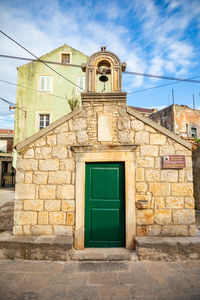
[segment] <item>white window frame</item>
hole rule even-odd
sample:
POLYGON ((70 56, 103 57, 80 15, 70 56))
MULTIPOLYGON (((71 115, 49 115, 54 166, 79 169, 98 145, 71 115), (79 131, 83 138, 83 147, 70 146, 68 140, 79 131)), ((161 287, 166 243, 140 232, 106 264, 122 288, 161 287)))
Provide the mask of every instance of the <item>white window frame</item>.
POLYGON ((72 64, 72 53, 68 51, 64 51, 60 53, 60 61, 62 64, 62 54, 69 54, 70 57, 69 64, 72 64))
POLYGON ((189 137, 193 138, 192 135, 192 131, 191 133, 192 128, 196 128, 196 137, 198 138, 199 133, 198 132, 198 126, 189 124, 185 125, 187 126, 188 136, 189 137))
MULTIPOLYGON (((50 111, 37 111, 36 114, 36 131, 39 131, 43 129, 40 129, 40 115, 49 115, 49 124, 53 123, 52 122, 52 117, 53 113, 50 111)), ((46 125, 44 128, 47 127, 46 125)))
POLYGON ((86 79, 85 75, 79 74, 81 75, 76 75, 76 86, 77 84, 76 89, 76 94, 79 94, 85 91, 85 87, 86 79), (85 78, 84 79, 84 83, 82 87, 84 88, 82 89, 78 87, 80 86, 81 88, 81 85, 79 79, 81 77, 85 78))
POLYGON ((38 91, 41 92, 53 92, 53 76, 48 74, 49 75, 43 74, 39 74, 38 83, 38 91), (47 80, 44 81, 44 88, 41 88, 41 81, 43 77, 44 79, 48 77, 49 79, 50 77, 50 88, 47 88, 47 80))

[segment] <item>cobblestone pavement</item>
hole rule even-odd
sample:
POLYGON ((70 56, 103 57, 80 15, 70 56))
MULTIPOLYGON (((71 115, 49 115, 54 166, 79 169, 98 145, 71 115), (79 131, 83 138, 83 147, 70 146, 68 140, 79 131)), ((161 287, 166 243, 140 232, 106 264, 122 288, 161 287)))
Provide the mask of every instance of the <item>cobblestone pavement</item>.
POLYGON ((148 261, 138 262, 67 262, 63 263, 59 262, 15 261, 3 260, 0 263, 0 300, 36 300, 40 299, 45 300, 51 300, 75 299, 79 300, 102 299, 114 299, 118 300, 141 299, 164 299, 171 300, 200 299, 200 261, 189 262, 152 262, 148 261))

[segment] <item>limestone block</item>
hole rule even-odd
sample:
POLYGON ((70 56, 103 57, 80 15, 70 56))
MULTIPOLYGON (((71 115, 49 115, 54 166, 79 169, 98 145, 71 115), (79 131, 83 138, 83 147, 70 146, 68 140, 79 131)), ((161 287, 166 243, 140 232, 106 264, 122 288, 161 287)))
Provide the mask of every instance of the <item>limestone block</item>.
POLYGON ((136 182, 136 192, 144 192, 144 194, 147 190, 147 184, 144 182, 136 182))
POLYGON ((151 134, 150 137, 150 144, 155 145, 165 145, 166 143, 166 136, 159 134, 151 134))
POLYGON ((145 131, 151 132, 152 133, 156 133, 156 130, 153 128, 147 125, 145 125, 145 131))
POLYGON ((55 171, 59 169, 59 161, 56 159, 47 159, 43 160, 39 160, 39 170, 44 171, 51 171, 55 170, 55 171))
POLYGON ((124 116, 127 114, 127 111, 125 107, 121 107, 120 105, 119 110, 119 115, 123 117, 124 116))
POLYGON ((61 205, 62 211, 74 211, 75 209, 75 204, 74 200, 62 200, 62 204, 61 205))
POLYGON ((48 223, 48 212, 38 212, 38 224, 41 225, 47 225, 48 223))
POLYGON ((196 232, 196 225, 191 225, 187 226, 189 227, 189 236, 195 236, 196 232))
POLYGON ((167 155, 174 155, 175 153, 173 145, 162 145, 164 146, 160 146, 160 156, 167 155))
POLYGON ((74 225, 74 213, 68 212, 67 215, 67 220, 66 224, 69 225, 74 225))
POLYGON ((179 182, 184 182, 185 180, 185 171, 186 170, 182 169, 178 171, 179 173, 179 182))
POLYGON ((59 133, 57 136, 57 144, 58 146, 62 146, 71 145, 76 143, 76 136, 74 132, 62 132, 64 133, 59 133))
POLYGON ((176 170, 161 170, 161 181, 168 182, 178 182, 178 171, 176 170))
POLYGON ((154 215, 155 223, 160 225, 164 225, 171 224, 172 220, 172 215, 171 210, 159 209, 160 210, 155 210, 154 215))
POLYGON ((193 177, 192 168, 186 171, 188 172, 186 173, 187 175, 187 181, 193 181, 193 177))
MULTIPOLYGON (((125 117, 119 117, 118 120, 118 128, 119 130, 130 129, 130 118, 127 116, 123 116, 125 117)), ((105 131, 105 128, 104 129, 105 131)))
POLYGON ((136 171, 136 181, 144 181, 144 168, 137 168, 136 171))
POLYGON ((35 142, 35 146, 38 147, 45 146, 46 144, 46 137, 43 137, 39 139, 35 142))
POLYGON ((166 208, 172 209, 179 208, 184 208, 184 197, 166 197, 166 208))
POLYGON ((140 148, 141 152, 141 156, 148 156, 152 157, 150 156, 157 157, 158 155, 158 146, 148 145, 141 145, 140 148))
POLYGON ((46 236, 54 234, 53 233, 53 229, 51 225, 36 225, 31 227, 31 232, 33 236, 38 236, 42 235, 40 236, 46 235, 46 236))
POLYGON ((58 147, 54 147, 52 150, 52 157, 57 157, 59 159, 63 159, 67 158, 68 154, 68 152, 66 148, 67 147, 63 147, 57 146, 58 147))
POLYGON ((24 183, 24 178, 25 176, 24 175, 25 173, 18 170, 17 169, 16 176, 16 183, 24 183))
POLYGON ((15 190, 15 199, 35 199, 35 185, 33 184, 28 184, 18 183, 17 185, 16 183, 15 190))
POLYGON ((144 128, 144 123, 138 120, 135 120, 131 121, 131 128, 136 131, 142 131, 144 128))
POLYGON ((159 158, 155 158, 155 168, 157 169, 161 169, 162 165, 162 162, 161 157, 157 157, 159 158))
POLYGON ((63 212, 59 211, 61 212, 50 212, 49 215, 49 223, 53 225, 60 225, 58 224, 62 225, 63 223, 63 226, 66 222, 66 214, 67 213, 63 212))
POLYGON ((29 225, 25 225, 21 227, 23 227, 23 232, 25 236, 30 236, 31 234, 31 226, 29 225))
POLYGON ((14 203, 14 210, 20 210, 18 211, 23 210, 23 201, 21 200, 15 200, 14 203))
POLYGON ((68 121, 69 131, 74 131, 74 126, 73 119, 71 119, 68 121))
POLYGON ((15 225, 17 226, 13 226, 13 235, 18 236, 22 236, 23 234, 23 230, 22 226, 19 226, 15 225))
POLYGON ((173 223, 176 224, 183 224, 183 225, 187 224, 191 224, 195 223, 195 214, 194 209, 185 209, 181 210, 177 210, 173 211, 173 223))
POLYGON ((150 196, 152 195, 142 194, 143 195, 136 194, 136 201, 141 200, 145 200, 149 202, 151 202, 152 197, 150 196))
POLYGON ((71 181, 71 172, 69 171, 51 171, 53 172, 49 172, 48 183, 51 184, 69 184, 71 181))
POLYGON ((39 190, 39 195, 41 199, 55 199, 55 196, 56 186, 50 185, 40 185, 39 190))
POLYGON ((38 159, 46 158, 44 159, 48 158, 51 158, 51 148, 49 147, 39 147, 35 149, 35 158, 37 159, 40 158, 38 159))
POLYGON ((43 211, 43 201, 41 200, 37 200, 33 199, 35 200, 25 200, 24 203, 24 210, 33 211, 43 211))
POLYGON ((74 185, 67 185, 63 186, 58 186, 57 191, 57 198, 59 199, 70 200, 74 199, 74 185))
POLYGON ((138 131, 137 133, 136 131, 135 138, 135 143, 139 145, 140 144, 149 144, 149 133, 145 131, 138 131))
POLYGON ((154 158, 150 157, 137 157, 137 166, 140 167, 149 168, 153 168, 154 166, 154 158))
POLYGON ((30 171, 28 172, 26 172, 25 175, 25 181, 24 179, 25 183, 32 183, 32 172, 30 171))
POLYGON ((53 227, 54 231, 54 235, 57 236, 72 236, 72 226, 55 225, 54 225, 53 227))
POLYGON ((155 197, 154 199, 154 203, 155 209, 160 209, 165 208, 165 198, 163 197, 155 197))
POLYGON ((172 183, 172 195, 175 196, 193 196, 193 184, 191 183, 172 183))
POLYGON ((55 134, 47 136, 47 144, 51 147, 56 145, 56 135, 55 134))
POLYGON ((152 225, 146 226, 146 235, 149 236, 159 236, 161 233, 161 226, 159 225, 154 225, 156 224, 152 225))
POLYGON ((17 162, 17 169, 21 169, 23 170, 30 171, 37 170, 38 168, 38 161, 34 159, 18 159, 17 162))
POLYGON ((154 217, 153 210, 151 209, 146 209, 142 210, 137 210, 136 224, 137 223, 139 225, 150 225, 154 223, 154 217))
POLYGON ((160 172, 156 170, 146 170, 145 173, 145 177, 146 181, 151 182, 160 181, 160 172))
POLYGON ((169 196, 170 194, 170 184, 168 183, 160 183, 154 182, 156 183, 149 183, 149 191, 151 192, 153 196, 169 196))
POLYGON ((60 211, 60 200, 46 200, 45 203, 45 210, 48 211, 60 211))
POLYGON ((118 136, 119 142, 123 144, 125 143, 129 143, 131 142, 131 138, 133 138, 131 135, 129 130, 123 130, 118 132, 118 136))
POLYGON ((77 142, 82 145, 84 145, 88 144, 88 135, 86 131, 87 130, 81 130, 83 131, 78 131, 77 134, 77 142))
POLYGON ((35 171, 33 175, 33 183, 38 184, 46 184, 47 182, 47 177, 48 173, 47 172, 35 171))
POLYGON ((82 118, 78 117, 80 118, 74 119, 74 130, 82 130, 86 129, 86 124, 87 126, 86 121, 86 119, 82 118))
POLYGON ((34 158, 34 149, 32 148, 30 149, 29 149, 23 154, 23 158, 29 158, 27 159, 34 158))
POLYGON ((15 211, 14 214, 14 221, 15 225, 33 225, 37 224, 37 212, 29 211, 15 211))
POLYGON ((142 237, 146 236, 146 226, 141 226, 137 225, 137 230, 136 234, 138 237, 142 237))
POLYGON ((60 132, 65 132, 69 131, 69 126, 68 122, 63 123, 60 127, 60 132))
POLYGON ((194 208, 195 206, 195 202, 193 197, 185 197, 185 208, 194 208))
POLYGON ((186 225, 164 225, 162 228, 162 236, 171 236, 169 237, 178 236, 188 236, 188 226, 186 225))
POLYGON ((74 159, 66 159, 66 170, 73 171, 75 168, 75 164, 74 159))

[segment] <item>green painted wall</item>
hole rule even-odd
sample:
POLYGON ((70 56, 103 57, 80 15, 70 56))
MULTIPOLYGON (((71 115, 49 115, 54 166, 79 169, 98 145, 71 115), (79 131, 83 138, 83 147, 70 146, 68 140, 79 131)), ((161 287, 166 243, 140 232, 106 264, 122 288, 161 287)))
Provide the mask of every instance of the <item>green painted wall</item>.
MULTIPOLYGON (((46 92, 38 92, 39 79, 39 75, 53 75, 53 94, 63 97, 71 97, 74 88, 76 92, 76 87, 59 76, 42 63, 36 62, 32 62, 18 68, 18 84, 16 98, 16 106, 26 110, 26 117, 24 112, 16 108, 15 113, 15 130, 14 145, 37 132, 37 120, 36 118, 37 112, 46 112, 52 114, 51 123, 70 112, 70 108, 67 101, 68 100, 56 98, 57 97, 47 95, 46 92), (19 85, 31 88, 29 89, 20 87, 19 85)), ((72 56, 72 60, 71 63, 80 65, 87 62, 88 57, 84 54, 66 45, 65 45, 41 57, 41 59, 58 62, 60 62, 62 52, 71 52, 72 56)), ((81 68, 50 64, 53 68, 73 82, 76 83, 76 75, 85 75, 81 68)), ((80 94, 78 96, 80 99, 80 94)))

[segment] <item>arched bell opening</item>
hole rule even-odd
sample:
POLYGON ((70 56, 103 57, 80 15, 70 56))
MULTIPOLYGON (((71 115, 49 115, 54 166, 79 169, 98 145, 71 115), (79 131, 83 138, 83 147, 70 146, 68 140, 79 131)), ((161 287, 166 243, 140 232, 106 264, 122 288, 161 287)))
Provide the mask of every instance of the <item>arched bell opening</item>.
POLYGON ((112 82, 111 78, 112 78, 111 74, 112 70, 111 68, 111 64, 108 60, 102 59, 104 60, 99 61, 96 68, 96 92, 111 92, 112 90, 112 82))

